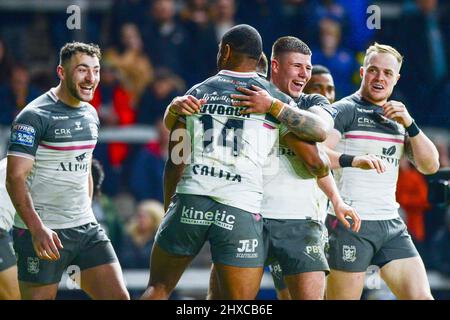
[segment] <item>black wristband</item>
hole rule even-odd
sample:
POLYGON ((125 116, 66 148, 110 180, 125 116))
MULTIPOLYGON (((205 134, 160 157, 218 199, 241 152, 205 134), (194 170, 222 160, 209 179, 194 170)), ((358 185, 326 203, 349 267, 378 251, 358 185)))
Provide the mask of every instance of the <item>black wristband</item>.
POLYGON ((405 128, 407 133, 409 134, 407 135, 411 138, 418 135, 420 133, 420 129, 419 128, 415 122, 414 119, 413 121, 409 127, 405 128))
POLYGON ((355 156, 350 155, 346 154, 342 154, 339 158, 339 163, 342 168, 348 167, 352 167, 352 163, 355 156))

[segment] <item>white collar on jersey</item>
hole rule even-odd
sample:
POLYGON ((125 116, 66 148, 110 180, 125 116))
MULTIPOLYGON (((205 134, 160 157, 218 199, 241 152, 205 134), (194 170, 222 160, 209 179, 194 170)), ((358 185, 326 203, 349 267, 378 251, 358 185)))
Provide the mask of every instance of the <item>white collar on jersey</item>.
POLYGON ((221 75, 225 75, 238 77, 243 78, 249 78, 258 77, 258 74, 255 72, 240 72, 228 70, 222 70, 217 74, 221 75))

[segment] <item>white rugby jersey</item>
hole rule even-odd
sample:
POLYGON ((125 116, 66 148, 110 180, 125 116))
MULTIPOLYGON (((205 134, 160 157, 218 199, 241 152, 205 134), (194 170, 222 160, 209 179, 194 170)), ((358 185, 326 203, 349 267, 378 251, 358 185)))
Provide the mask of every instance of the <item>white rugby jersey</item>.
MULTIPOLYGON (((27 179, 27 183, 35 209, 46 226, 53 229, 71 228, 96 221, 91 206, 88 181, 93 150, 97 142, 99 121, 95 110, 89 103, 84 103, 78 108, 73 108, 60 101, 51 90, 33 101, 22 110, 12 124, 11 135, 8 151, 8 155, 28 158, 34 160, 33 168, 27 179)), ((27 228, 20 216, 16 215, 14 225, 20 228, 27 228)))
POLYGON ((247 87, 254 84, 266 90, 273 96, 286 103, 292 103, 291 99, 282 93, 266 80, 258 76, 255 72, 245 73, 223 70, 215 76, 194 87, 186 93, 199 98, 203 98, 208 101, 202 107, 199 114, 186 117, 186 127, 191 139, 191 156, 190 163, 186 165, 183 175, 176 188, 177 193, 201 195, 208 196, 220 203, 239 208, 246 211, 256 213, 260 213, 263 190, 262 169, 272 148, 278 140, 278 132, 279 122, 272 116, 265 114, 256 114, 244 115, 239 112, 244 108, 236 108, 231 105, 230 94, 240 93, 234 89, 238 86, 247 87))
POLYGON ((6 179, 6 174, 7 158, 5 158, 0 161, 0 229, 8 231, 12 228, 15 213, 15 209, 11 201, 5 185, 6 179))
MULTIPOLYGON (((398 217, 398 211, 399 205, 396 201, 396 190, 399 168, 399 162, 404 152, 405 128, 400 124, 383 116, 383 108, 373 104, 361 98, 359 94, 356 93, 337 102, 333 105, 338 112, 335 121, 335 129, 341 132, 342 137, 335 150, 352 155, 358 155, 373 154, 382 159, 386 166, 386 172, 379 174, 374 170, 364 170, 356 168, 341 168, 333 171, 341 195, 345 202, 354 208, 363 220, 385 220, 398 217)), ((329 212, 333 214, 332 208, 329 212)))
MULTIPOLYGON (((278 170, 269 173, 265 166, 264 175, 264 194, 261 212, 264 218, 275 219, 311 219, 319 221, 324 221, 326 216, 326 208, 327 198, 320 189, 317 183, 315 176, 311 175, 304 164, 287 145, 280 143, 277 151, 272 152, 270 159, 266 165, 273 166, 274 161, 280 160, 278 170)), ((316 94, 302 94, 296 102, 299 108, 306 110, 314 106, 321 106, 333 116, 334 113, 331 108, 327 99, 320 95, 316 94)), ((279 134, 283 135, 288 132, 287 128, 283 127, 279 134)))

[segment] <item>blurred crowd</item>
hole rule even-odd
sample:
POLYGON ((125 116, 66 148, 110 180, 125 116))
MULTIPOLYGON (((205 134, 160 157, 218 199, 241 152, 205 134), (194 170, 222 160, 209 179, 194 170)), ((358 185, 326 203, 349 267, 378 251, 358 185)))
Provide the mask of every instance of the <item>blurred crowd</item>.
MULTIPOLYGON (((0 7, 0 126, 8 127, 16 115, 25 105, 57 83, 55 71, 59 48, 71 39, 97 43, 102 49, 101 81, 92 103, 98 112, 102 127, 121 127, 141 124, 154 126, 159 138, 144 144, 113 142, 99 144, 95 152, 100 172, 98 178, 103 182, 103 192, 98 192, 95 198, 94 206, 97 217, 106 227, 116 248, 124 268, 146 268, 154 234, 164 213, 162 206, 162 177, 168 141, 168 133, 161 121, 165 108, 176 95, 183 94, 189 87, 216 73, 217 42, 229 28, 240 23, 246 23, 256 27, 263 37, 265 54, 270 57, 271 45, 279 36, 292 35, 304 40, 312 49, 312 63, 328 66, 335 80, 337 100, 355 91, 359 86, 359 68, 366 47, 376 41, 397 47, 405 58, 400 81, 392 99, 403 101, 419 125, 450 130, 450 0, 404 0, 388 1, 389 7, 381 7, 380 29, 368 29, 367 24, 369 0, 112 0, 108 10, 83 10, 81 30, 71 30, 66 27, 67 14, 65 10, 13 11, 0 7)), ((398 198, 415 241, 424 249, 426 264, 441 266, 439 271, 450 274, 450 219, 446 204, 438 205, 429 201, 430 182, 407 163, 401 165, 398 198), (446 261, 434 261, 436 256, 427 249, 447 251, 446 261)), ((435 142, 440 150, 442 167, 450 167, 448 154, 449 137, 444 134, 443 138, 435 142)))

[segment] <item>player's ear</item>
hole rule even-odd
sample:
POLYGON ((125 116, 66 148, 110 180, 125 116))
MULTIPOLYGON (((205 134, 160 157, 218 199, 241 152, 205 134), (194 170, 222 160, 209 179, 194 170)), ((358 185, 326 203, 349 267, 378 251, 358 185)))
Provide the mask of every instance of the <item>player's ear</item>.
POLYGON ((365 67, 361 66, 359 71, 361 79, 362 77, 363 79, 364 72, 364 68, 365 67))
POLYGON ((223 60, 226 61, 230 58, 231 54, 231 48, 229 44, 225 44, 224 49, 223 56, 223 60))
POLYGON ((271 68, 272 72, 273 72, 277 73, 279 69, 279 62, 275 59, 271 59, 271 68))
POLYGON ((59 79, 62 80, 64 80, 65 74, 64 72, 64 68, 60 65, 58 65, 56 69, 57 74, 59 79))

